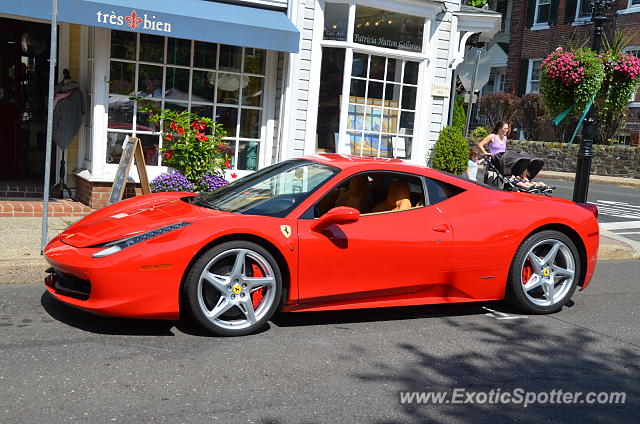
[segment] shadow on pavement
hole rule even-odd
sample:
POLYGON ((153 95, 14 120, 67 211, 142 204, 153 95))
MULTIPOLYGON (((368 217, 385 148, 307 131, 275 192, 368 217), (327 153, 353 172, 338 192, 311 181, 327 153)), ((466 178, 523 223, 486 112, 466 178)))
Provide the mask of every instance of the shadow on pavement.
MULTIPOLYGON (((177 321, 144 319, 133 319, 101 316, 78 309, 59 301, 46 290, 41 297, 41 303, 46 312, 54 319, 58 321, 81 330, 97 334, 147 336, 176 336, 172 330, 176 329, 183 333, 193 336, 202 337, 216 337, 203 329, 191 320, 185 317, 177 321)), ((271 326, 268 324, 254 334, 259 334, 268 330, 271 326)))
POLYGON ((507 304, 503 302, 474 302, 470 303, 442 304, 398 307, 375 308, 363 309, 330 311, 312 312, 293 312, 279 313, 272 318, 272 323, 279 327, 292 327, 337 324, 406 320, 422 318, 435 318, 478 315, 487 313, 486 307, 505 313, 519 314, 507 304))
POLYGON ((54 319, 63 323, 79 329, 85 331, 98 334, 119 335, 154 336, 175 336, 171 330, 176 325, 175 321, 157 320, 133 319, 106 317, 97 315, 78 309, 72 307, 64 303, 59 301, 48 292, 46 290, 41 297, 41 303, 46 312, 54 319))
MULTIPOLYGON (((486 323, 458 322, 446 316, 443 321, 451 328, 452 334, 473 340, 472 349, 457 349, 455 339, 446 341, 451 348, 425 350, 415 343, 405 342, 396 345, 404 354, 394 361, 374 362, 369 364, 370 372, 352 374, 353 378, 368 385, 396 387, 396 411, 405 417, 404 422, 455 422, 459 423, 498 422, 637 422, 640 417, 639 395, 640 391, 640 351, 635 348, 620 347, 620 343, 582 328, 565 329, 562 321, 553 320, 542 325, 526 320, 486 323), (408 404, 400 402, 400 392, 446 391, 450 393, 456 388, 465 388, 467 393, 497 391, 502 393, 520 388, 525 392, 550 392, 555 389, 565 392, 582 392, 581 399, 577 404, 561 404, 549 401, 524 407, 523 403, 491 404, 485 396, 484 402, 466 402, 468 398, 462 395, 462 404, 443 403, 408 404), (626 404, 588 404, 585 399, 589 392, 626 392, 626 404), (555 325, 559 328, 553 334, 549 332, 555 325)), ((367 358, 366 352, 358 352, 357 358, 367 358)))

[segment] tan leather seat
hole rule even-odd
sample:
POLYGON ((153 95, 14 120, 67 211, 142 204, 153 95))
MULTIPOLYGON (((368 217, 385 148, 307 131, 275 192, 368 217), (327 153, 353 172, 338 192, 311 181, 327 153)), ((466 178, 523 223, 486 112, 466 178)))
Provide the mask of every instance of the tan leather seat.
POLYGON ((390 185, 388 190, 387 199, 376 205, 372 210, 373 213, 380 212, 384 212, 399 211, 411 209, 412 205, 410 199, 410 194, 408 185, 406 182, 398 181, 393 181, 390 185))
POLYGON ((362 213, 366 213, 371 205, 369 198, 369 185, 368 178, 364 175, 360 175, 352 178, 349 182, 348 189, 339 195, 335 202, 335 206, 346 206, 354 208, 358 210, 362 213))

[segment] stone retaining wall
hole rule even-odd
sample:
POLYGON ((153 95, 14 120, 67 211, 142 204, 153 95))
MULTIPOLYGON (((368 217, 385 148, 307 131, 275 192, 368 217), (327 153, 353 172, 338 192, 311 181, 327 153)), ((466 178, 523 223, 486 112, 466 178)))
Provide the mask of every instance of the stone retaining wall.
MULTIPOLYGON (((594 154, 591 174, 596 175, 635 178, 640 179, 640 148, 635 146, 631 147, 627 146, 594 145, 594 154)), ((523 151, 544 159, 546 163, 543 170, 575 173, 577 156, 579 145, 575 143, 567 150, 567 143, 508 140, 507 149, 514 151, 523 151)))

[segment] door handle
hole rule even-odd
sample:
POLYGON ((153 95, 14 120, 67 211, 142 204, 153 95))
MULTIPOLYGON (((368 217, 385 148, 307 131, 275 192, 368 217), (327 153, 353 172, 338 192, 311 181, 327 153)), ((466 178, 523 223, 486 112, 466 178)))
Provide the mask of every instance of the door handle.
POLYGON ((446 224, 442 224, 440 225, 436 225, 433 227, 433 231, 438 232, 444 233, 449 232, 449 228, 446 224))

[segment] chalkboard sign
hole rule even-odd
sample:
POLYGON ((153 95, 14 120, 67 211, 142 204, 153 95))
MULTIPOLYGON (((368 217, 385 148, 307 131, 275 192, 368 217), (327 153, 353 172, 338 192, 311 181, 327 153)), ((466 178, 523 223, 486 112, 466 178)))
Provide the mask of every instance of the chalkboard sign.
POLYGON ((138 138, 126 137, 122 153, 111 190, 108 204, 116 203, 122 199, 132 163, 135 159, 136 166, 140 179, 142 194, 149 194, 150 190, 141 142, 138 138))

